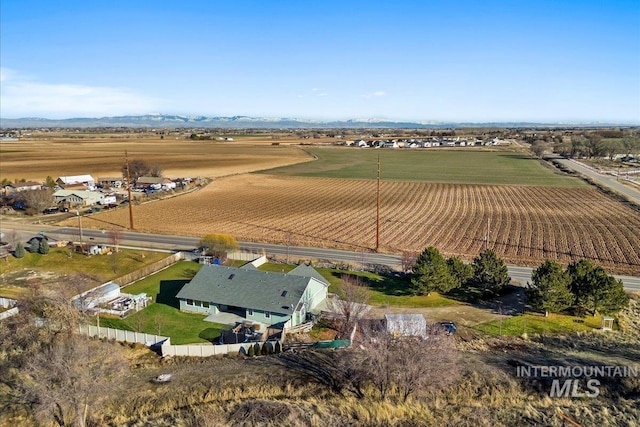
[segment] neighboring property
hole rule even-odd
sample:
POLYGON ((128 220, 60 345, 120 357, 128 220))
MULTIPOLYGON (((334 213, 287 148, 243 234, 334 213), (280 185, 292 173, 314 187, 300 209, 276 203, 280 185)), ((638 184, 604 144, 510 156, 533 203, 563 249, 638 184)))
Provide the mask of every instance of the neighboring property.
POLYGON ((99 203, 103 200, 104 195, 100 193, 86 190, 58 190, 53 195, 56 203, 66 203, 72 206, 90 206, 99 203))
POLYGON ((39 190, 42 188, 42 185, 43 184, 31 181, 24 182, 12 183, 7 185, 3 188, 5 196, 6 195, 22 192, 24 191, 39 190))
POLYGON ((231 313, 246 321, 291 328, 305 322, 309 313, 317 313, 327 297, 328 282, 310 266, 300 266, 287 274, 261 271, 254 269, 229 267, 213 265, 205 265, 199 271, 177 294, 181 310, 213 315, 221 313, 231 313))
POLYGON ((141 176, 136 181, 136 188, 152 188, 158 190, 167 190, 176 188, 176 183, 171 180, 172 179, 161 177, 151 177, 141 176))
POLYGON ((123 177, 99 177, 97 181, 98 184, 105 188, 120 188, 123 186, 124 182, 122 178, 123 177))
POLYGON ((72 186, 82 185, 89 189, 95 188, 95 179, 90 175, 79 175, 75 176, 62 176, 57 179, 56 182, 60 187, 65 188, 72 186))
POLYGON ((427 329, 426 320, 422 314, 386 314, 385 316, 386 328, 388 333, 394 336, 417 336, 422 337, 426 336, 427 329))

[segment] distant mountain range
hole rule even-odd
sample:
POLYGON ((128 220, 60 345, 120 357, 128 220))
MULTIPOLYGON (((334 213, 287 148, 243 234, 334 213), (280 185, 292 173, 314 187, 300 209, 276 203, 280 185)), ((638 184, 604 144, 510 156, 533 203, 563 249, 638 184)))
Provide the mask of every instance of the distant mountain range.
POLYGON ((319 121, 290 118, 271 118, 240 116, 224 117, 189 116, 164 114, 147 114, 146 115, 91 118, 48 119, 40 118, 0 119, 0 128, 45 128, 49 127, 70 128, 127 127, 148 128, 258 128, 265 129, 318 128, 448 128, 475 127, 585 127, 630 126, 623 123, 545 123, 523 122, 488 122, 484 123, 421 121, 417 122, 407 121, 393 121, 382 119, 353 119, 342 121, 319 121))

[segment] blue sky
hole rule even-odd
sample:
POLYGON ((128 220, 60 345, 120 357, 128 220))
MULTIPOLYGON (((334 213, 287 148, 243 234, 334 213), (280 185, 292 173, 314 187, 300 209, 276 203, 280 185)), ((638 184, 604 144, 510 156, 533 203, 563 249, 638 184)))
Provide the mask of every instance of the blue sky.
POLYGON ((61 1, 0 0, 0 115, 5 118, 32 117, 64 118, 159 113, 218 116, 240 115, 316 119, 383 118, 395 120, 440 121, 529 121, 562 122, 607 121, 640 123, 640 1, 361 1, 125 1, 61 1))

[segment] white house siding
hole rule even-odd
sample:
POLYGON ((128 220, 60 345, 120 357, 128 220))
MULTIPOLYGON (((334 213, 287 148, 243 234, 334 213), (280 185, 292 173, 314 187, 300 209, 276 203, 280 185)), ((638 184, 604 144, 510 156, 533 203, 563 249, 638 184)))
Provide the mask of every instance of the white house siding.
POLYGON ((311 278, 308 286, 307 286, 303 300, 306 304, 306 311, 308 312, 312 310, 327 298, 328 288, 326 285, 313 278, 311 278))

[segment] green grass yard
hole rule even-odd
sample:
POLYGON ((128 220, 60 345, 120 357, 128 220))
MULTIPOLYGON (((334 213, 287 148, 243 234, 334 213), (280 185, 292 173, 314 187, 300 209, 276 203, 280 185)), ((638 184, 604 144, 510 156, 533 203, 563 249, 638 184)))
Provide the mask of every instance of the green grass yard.
MULTIPOLYGON (((341 277, 346 274, 355 277, 371 290, 369 305, 389 305, 401 307, 439 307, 458 304, 458 302, 435 293, 428 296, 420 296, 412 295, 408 287, 409 285, 409 280, 392 277, 383 276, 375 273, 347 271, 325 268, 317 268, 315 269, 330 282, 329 292, 342 295, 342 281, 341 277)), ((268 263, 259 267, 261 271, 283 272, 285 273, 295 268, 295 265, 268 263)))
POLYGON ((585 331, 590 331, 601 328, 602 316, 589 316, 582 318, 573 316, 558 314, 550 314, 546 317, 534 314, 523 314, 477 325, 475 329, 494 335, 503 335, 520 336, 524 334, 537 334, 541 335, 554 334, 564 334, 585 331))
POLYGON ((152 297, 152 303, 147 308, 124 319, 110 318, 101 318, 99 323, 103 326, 171 337, 172 344, 211 342, 217 338, 225 325, 204 321, 204 315, 181 312, 175 295, 199 270, 203 265, 189 261, 181 261, 157 273, 123 288, 121 292, 133 294, 144 293, 152 297))
POLYGON ((381 176, 383 180, 442 182, 455 183, 497 184, 576 187, 586 185, 582 180, 554 171, 539 160, 520 153, 505 151, 489 151, 479 148, 462 150, 432 149, 394 149, 322 148, 315 147, 306 149, 319 160, 272 169, 261 172, 276 175, 361 179, 376 179, 377 171, 377 156, 380 155, 381 167, 381 176))

